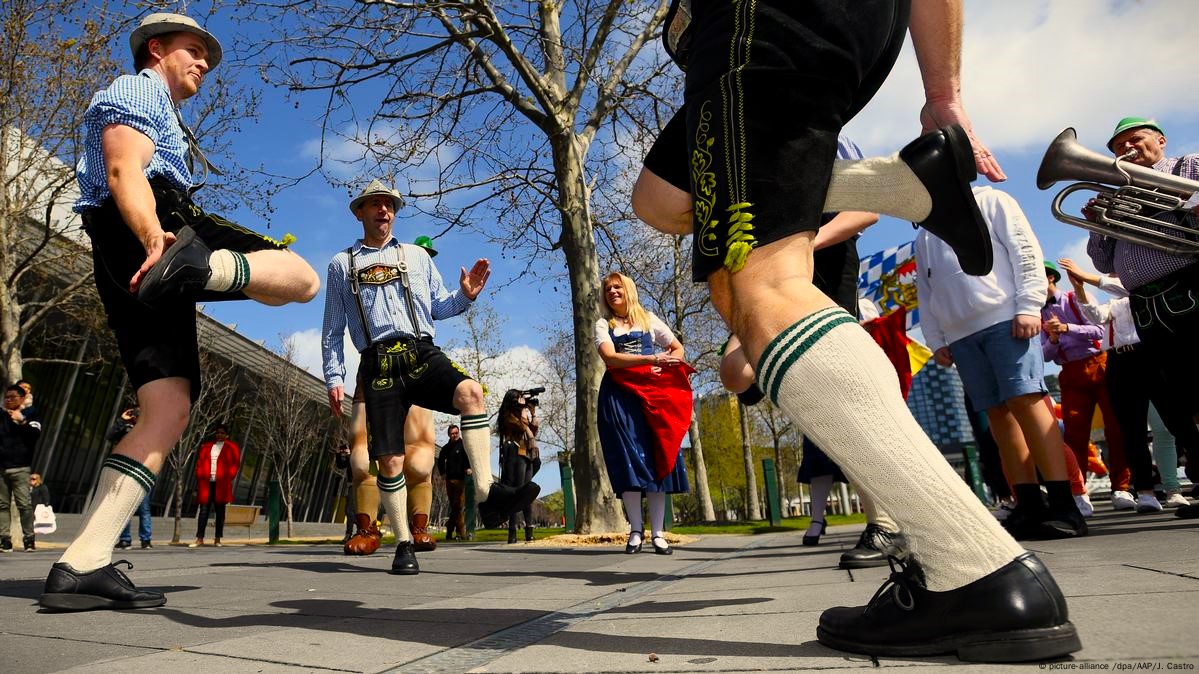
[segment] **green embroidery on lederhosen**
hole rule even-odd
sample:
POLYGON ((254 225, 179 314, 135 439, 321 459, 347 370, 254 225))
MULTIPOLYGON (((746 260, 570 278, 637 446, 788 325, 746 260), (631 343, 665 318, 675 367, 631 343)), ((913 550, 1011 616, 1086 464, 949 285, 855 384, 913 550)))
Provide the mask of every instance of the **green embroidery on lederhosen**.
POLYGON ((747 142, 744 120, 744 92, 742 72, 750 60, 757 0, 734 0, 734 28, 730 48, 730 73, 721 78, 721 85, 725 134, 725 165, 728 172, 729 206, 727 210, 730 214, 726 235, 727 250, 723 265, 733 273, 741 271, 750 252, 758 243, 752 232, 752 203, 747 202, 746 169, 748 165, 747 142))
POLYGON ((386 354, 381 354, 376 351, 375 356, 378 360, 379 367, 377 376, 371 380, 370 384, 373 389, 377 391, 387 390, 393 387, 395 383, 394 379, 391 375, 391 357, 386 354))
POLYGON ((717 237, 714 230, 720 222, 711 220, 715 206, 716 174, 711 169, 713 162, 711 148, 716 138, 708 135, 712 114, 707 108, 710 102, 706 100, 700 108, 695 140, 695 148, 692 153, 691 162, 691 174, 694 187, 693 206, 695 217, 700 226, 694 245, 698 246, 702 255, 713 256, 718 253, 717 237))
POLYGON ((390 357, 395 358, 398 364, 402 365, 404 371, 407 377, 414 380, 420 378, 427 370, 430 364, 419 362, 417 353, 414 348, 410 348, 407 342, 399 341, 387 349, 387 353, 390 357))

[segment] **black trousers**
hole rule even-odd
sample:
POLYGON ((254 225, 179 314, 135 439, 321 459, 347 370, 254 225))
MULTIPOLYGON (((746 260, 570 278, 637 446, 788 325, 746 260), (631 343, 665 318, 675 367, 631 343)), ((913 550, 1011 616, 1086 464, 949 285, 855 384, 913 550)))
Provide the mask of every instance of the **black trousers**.
POLYGON ((202 540, 205 536, 205 532, 210 512, 215 509, 215 538, 219 539, 223 537, 223 530, 226 508, 226 504, 221 503, 217 503, 217 486, 215 481, 209 482, 209 499, 207 503, 201 505, 198 522, 196 538, 202 540))
POLYGON ((1134 488, 1140 491, 1153 489, 1152 456, 1148 446, 1147 425, 1148 406, 1151 401, 1180 448, 1187 449, 1199 447, 1199 431, 1191 418, 1184 401, 1178 397, 1179 390, 1171 388, 1170 376, 1152 354, 1152 348, 1142 343, 1120 352, 1108 350, 1107 380, 1109 395, 1119 426, 1123 431, 1126 458, 1131 472, 1134 488))
MULTIPOLYGON (((501 482, 512 487, 521 487, 532 481, 534 470, 533 462, 519 455, 515 450, 507 453, 504 465, 501 468, 501 482)), ((525 528, 532 526, 531 512, 532 508, 531 503, 522 510, 525 528)), ((514 513, 509 520, 509 531, 515 531, 517 527, 517 520, 514 513)))

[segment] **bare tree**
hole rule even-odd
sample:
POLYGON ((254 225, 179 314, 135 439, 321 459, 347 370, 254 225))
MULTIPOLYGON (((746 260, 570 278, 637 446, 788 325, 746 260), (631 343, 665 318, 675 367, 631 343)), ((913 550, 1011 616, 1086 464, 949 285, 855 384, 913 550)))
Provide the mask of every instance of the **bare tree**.
POLYGON ((311 376, 295 364, 294 342, 285 339, 280 357, 274 360, 260 383, 256 400, 259 436, 257 442, 264 458, 269 460, 272 472, 280 482, 280 489, 286 516, 288 537, 292 536, 295 490, 310 461, 321 456, 323 448, 327 447, 335 432, 333 421, 311 394, 311 387, 306 385, 304 379, 311 376))
POLYGON ((239 394, 235 364, 215 356, 211 351, 201 347, 200 358, 200 370, 203 377, 203 384, 199 397, 193 401, 188 425, 183 434, 167 456, 167 463, 173 476, 174 527, 171 543, 180 543, 182 534, 182 509, 184 484, 194 465, 194 458, 200 445, 216 423, 227 423, 245 408, 245 401, 239 394))
POLYGON ((737 406, 740 428, 740 438, 746 476, 746 490, 747 520, 761 520, 762 516, 758 494, 756 472, 750 428, 748 421, 748 411, 745 405, 738 402, 737 406))
POLYGON ((438 1, 366 0, 334 4, 240 0, 246 16, 290 26, 278 39, 247 47, 248 59, 258 59, 267 77, 296 91, 320 93, 325 110, 322 150, 347 141, 361 145, 360 160, 337 167, 324 165, 326 177, 337 180, 339 171, 417 174, 417 167, 436 176, 425 183, 410 179, 409 190, 417 208, 451 226, 471 226, 515 253, 534 259, 560 249, 568 270, 577 363, 575 457, 582 531, 608 531, 622 521, 618 500, 603 489, 602 462, 594 420, 601 364, 589 334, 599 314, 595 301, 599 277, 591 194, 604 191, 625 162, 622 141, 643 123, 660 123, 661 75, 673 70, 660 51, 644 49, 659 33, 669 0, 581 0, 574 2, 501 3, 487 0, 438 1))
POLYGON ((797 468, 797 464, 793 461, 786 461, 783 452, 784 442, 790 440, 792 445, 796 445, 795 427, 792 421, 785 415, 769 400, 764 400, 755 406, 751 418, 755 423, 766 431, 771 440, 776 466, 776 476, 781 512, 786 513, 789 500, 787 486, 789 482, 783 475, 791 475, 792 468, 797 468))

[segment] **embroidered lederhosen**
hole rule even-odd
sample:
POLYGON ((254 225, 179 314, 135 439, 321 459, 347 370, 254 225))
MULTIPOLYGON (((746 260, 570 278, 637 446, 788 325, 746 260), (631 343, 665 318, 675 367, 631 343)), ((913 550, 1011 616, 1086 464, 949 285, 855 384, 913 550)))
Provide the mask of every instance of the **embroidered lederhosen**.
POLYGON ((369 454, 373 460, 386 455, 405 454, 404 429, 409 407, 413 405, 453 415, 461 414, 453 405, 454 391, 461 382, 470 378, 464 369, 449 359, 433 342, 431 338, 420 333, 416 320, 415 304, 412 300, 402 246, 397 246, 398 258, 395 267, 378 263, 365 270, 357 270, 352 248, 348 249, 350 286, 355 298, 360 319, 370 343, 362 352, 358 376, 366 411, 369 454), (402 284, 406 304, 415 336, 407 334, 394 338, 376 340, 371 335, 366 311, 361 298, 361 284, 384 285, 397 282, 402 284))

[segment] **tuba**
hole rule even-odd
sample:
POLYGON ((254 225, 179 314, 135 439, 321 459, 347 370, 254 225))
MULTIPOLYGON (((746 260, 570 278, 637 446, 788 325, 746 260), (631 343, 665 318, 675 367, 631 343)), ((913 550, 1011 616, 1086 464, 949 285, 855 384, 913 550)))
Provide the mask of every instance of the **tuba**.
MULTIPOLYGON (((1135 149, 1115 159, 1090 150, 1077 143, 1075 129, 1067 128, 1056 137, 1044 155, 1037 176, 1037 188, 1044 190, 1061 181, 1081 181, 1064 188, 1052 201, 1052 213, 1059 220, 1107 236, 1177 255, 1199 256, 1199 230, 1160 217, 1173 213, 1184 215, 1189 213, 1188 203, 1199 191, 1199 183, 1128 162, 1137 155, 1135 149), (1076 191, 1090 190, 1096 193, 1092 207, 1094 221, 1064 213, 1061 208, 1064 199, 1076 191)), ((1186 219, 1176 218, 1184 224, 1186 219)))

